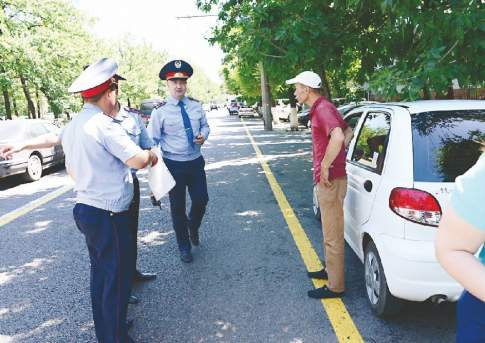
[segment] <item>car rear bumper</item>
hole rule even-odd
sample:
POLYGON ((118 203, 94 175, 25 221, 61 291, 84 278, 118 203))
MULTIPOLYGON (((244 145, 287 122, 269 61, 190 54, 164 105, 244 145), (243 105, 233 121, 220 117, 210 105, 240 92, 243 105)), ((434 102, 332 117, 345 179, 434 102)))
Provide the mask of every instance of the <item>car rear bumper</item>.
POLYGON ((437 261, 435 257, 434 241, 412 241, 381 235, 377 245, 383 266, 390 292, 395 296, 402 299, 414 301, 424 301, 435 295, 445 295, 449 301, 456 301, 459 297, 463 289, 455 280, 450 277, 437 261))

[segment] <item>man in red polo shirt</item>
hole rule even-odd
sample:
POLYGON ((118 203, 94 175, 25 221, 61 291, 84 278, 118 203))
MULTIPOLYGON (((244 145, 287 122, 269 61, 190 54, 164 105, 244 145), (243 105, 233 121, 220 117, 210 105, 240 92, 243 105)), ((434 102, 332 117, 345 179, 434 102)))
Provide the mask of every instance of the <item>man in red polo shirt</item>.
POLYGON ((320 271, 308 272, 308 277, 328 280, 327 285, 317 289, 309 290, 308 295, 313 298, 332 298, 341 297, 345 291, 344 278, 344 226, 343 203, 346 193, 347 187, 345 148, 352 136, 352 131, 346 124, 335 107, 330 101, 320 94, 321 80, 316 73, 309 71, 304 71, 292 79, 286 81, 287 84, 295 84, 295 96, 298 102, 310 106, 310 117, 312 129, 313 155, 313 179, 318 188, 318 197, 322 220, 322 225, 325 259, 324 268, 320 271))

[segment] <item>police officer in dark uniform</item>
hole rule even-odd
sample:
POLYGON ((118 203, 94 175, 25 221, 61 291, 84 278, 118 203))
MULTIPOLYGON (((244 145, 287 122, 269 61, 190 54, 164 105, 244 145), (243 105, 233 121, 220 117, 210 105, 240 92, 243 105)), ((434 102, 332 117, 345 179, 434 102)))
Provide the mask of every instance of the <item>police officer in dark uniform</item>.
POLYGON ((162 80, 166 80, 169 94, 165 101, 152 111, 148 131, 155 143, 160 146, 165 164, 176 181, 176 185, 169 193, 172 220, 180 253, 180 257, 183 262, 189 263, 194 260, 191 251, 192 245, 199 246, 199 229, 208 201, 206 176, 204 168, 205 162, 200 150, 209 135, 210 130, 205 113, 200 102, 186 96, 187 86, 187 80, 193 73, 192 67, 186 62, 182 60, 169 61, 161 70, 159 76, 162 80), (188 189, 191 200, 191 208, 187 217, 186 210, 186 193, 188 189))

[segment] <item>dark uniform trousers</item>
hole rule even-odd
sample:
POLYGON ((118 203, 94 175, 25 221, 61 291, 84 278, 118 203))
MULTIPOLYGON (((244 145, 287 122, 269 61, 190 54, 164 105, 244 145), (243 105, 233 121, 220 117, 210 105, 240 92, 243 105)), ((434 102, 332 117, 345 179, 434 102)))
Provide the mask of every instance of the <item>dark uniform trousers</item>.
POLYGON ((164 162, 175 180, 176 184, 169 194, 171 210, 171 214, 177 241, 180 251, 191 251, 191 244, 189 238, 189 230, 198 232, 208 201, 208 197, 204 158, 201 156, 193 161, 175 161, 164 158, 164 162), (187 188, 191 199, 191 207, 188 218, 186 214, 186 190, 187 188))
POLYGON ((129 266, 132 261, 132 233, 130 229, 128 212, 114 213, 94 207, 78 203, 73 209, 74 219, 79 230, 84 234, 89 252, 91 266, 90 285, 92 305, 92 309, 96 335, 99 342, 106 343, 123 343, 128 342, 126 322, 128 299, 131 290, 132 270, 129 266))
POLYGON ((132 174, 133 178, 134 193, 132 201, 129 208, 130 226, 132 234, 132 250, 133 254, 132 262, 130 267, 132 270, 133 275, 135 275, 136 268, 137 262, 137 241, 139 218, 140 193, 139 181, 136 174, 132 174))

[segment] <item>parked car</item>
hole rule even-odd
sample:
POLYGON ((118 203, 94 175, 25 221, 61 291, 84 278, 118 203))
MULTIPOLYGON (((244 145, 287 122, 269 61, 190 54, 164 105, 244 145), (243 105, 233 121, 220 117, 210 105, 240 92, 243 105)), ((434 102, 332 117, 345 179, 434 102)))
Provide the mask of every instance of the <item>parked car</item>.
MULTIPOLYGON (((404 300, 417 301, 431 300, 436 302, 457 300, 463 289, 441 267, 435 259, 434 241, 436 230, 456 177, 462 174, 476 162, 481 153, 481 145, 477 142, 485 139, 485 101, 454 100, 371 104, 354 108, 343 118, 355 132, 347 152, 348 189, 344 204, 345 222, 345 239, 364 264, 364 276, 367 299, 374 312, 379 316, 387 316, 398 312, 404 300)), ((314 195, 313 208, 318 217, 318 202, 314 195)))
POLYGON ((229 115, 238 115, 239 111, 239 105, 237 101, 235 100, 231 100, 227 108, 228 108, 229 115))
MULTIPOLYGON (((64 155, 61 144, 52 148, 36 149, 27 149, 17 153, 13 154, 11 159, 5 159, 0 156, 0 178, 11 175, 18 174, 22 174, 25 179, 29 181, 35 181, 41 178, 43 170, 48 167, 64 163, 64 155)), ((0 145, 7 144, 13 144, 37 137, 50 132, 59 133, 59 128, 48 122, 43 120, 20 119, 18 120, 7 120, 0 122, 0 145)))
POLYGON ((289 99, 276 99, 275 102, 275 107, 273 107, 271 111, 272 111, 273 117, 276 120, 284 122, 289 122, 290 118, 289 119, 291 112, 291 108, 289 99))
POLYGON ((218 104, 215 102, 211 102, 210 104, 210 108, 211 112, 213 110, 218 110, 219 108, 218 104))
POLYGON ((146 99, 142 101, 140 105, 140 110, 142 113, 142 118, 146 126, 148 125, 153 108, 162 103, 164 101, 160 99, 146 99))
POLYGON ((302 125, 308 128, 311 127, 310 114, 310 109, 307 105, 303 105, 303 106, 299 112, 297 114, 298 121, 299 125, 302 125))
POLYGON ((238 114, 239 118, 246 117, 254 117, 258 116, 257 112, 251 107, 246 105, 242 105, 239 109, 239 113, 238 114))
POLYGON ((358 102, 351 102, 347 104, 340 106, 337 108, 341 115, 343 116, 350 111, 355 108, 361 106, 369 104, 374 104, 379 102, 371 101, 360 101, 358 102))

